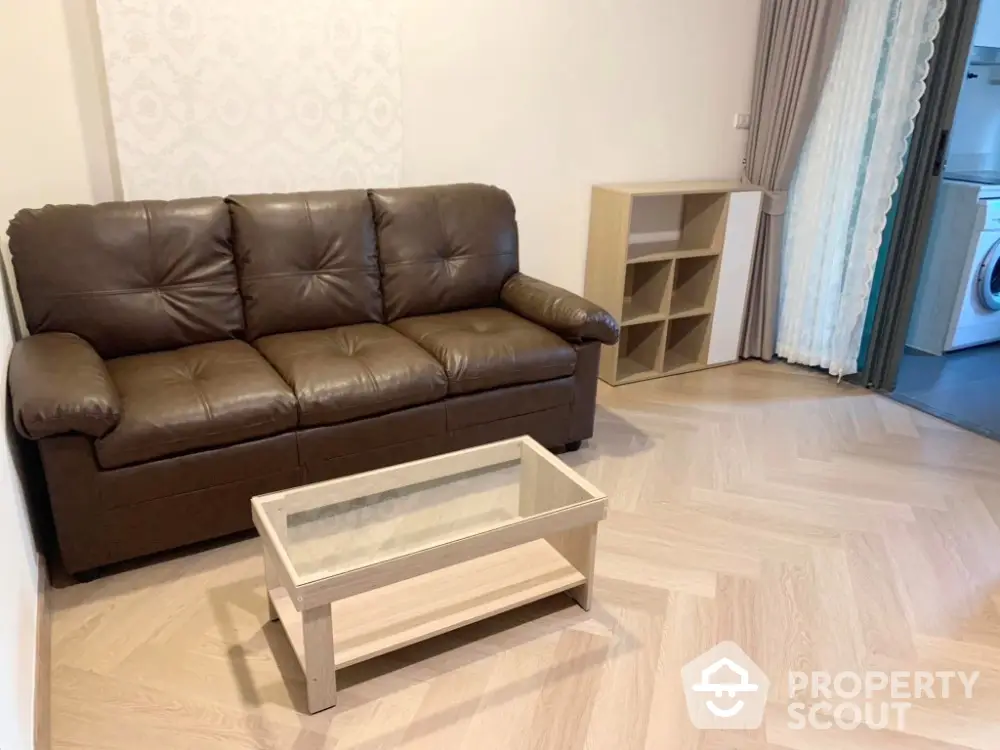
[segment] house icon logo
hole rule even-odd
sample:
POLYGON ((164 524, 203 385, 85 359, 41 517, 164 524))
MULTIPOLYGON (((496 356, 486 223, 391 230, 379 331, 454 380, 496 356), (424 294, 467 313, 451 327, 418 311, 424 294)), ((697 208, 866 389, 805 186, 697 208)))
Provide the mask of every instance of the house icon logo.
POLYGON ((755 729, 762 726, 770 681, 764 673, 735 642, 728 641, 719 644, 687 664, 681 670, 688 711, 692 722, 698 729, 755 729))

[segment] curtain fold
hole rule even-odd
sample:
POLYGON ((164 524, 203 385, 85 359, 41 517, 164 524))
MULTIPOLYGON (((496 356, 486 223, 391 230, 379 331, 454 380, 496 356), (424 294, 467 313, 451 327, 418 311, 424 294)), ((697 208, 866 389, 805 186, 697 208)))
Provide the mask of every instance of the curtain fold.
POLYGON ((896 187, 921 96, 945 0, 850 0, 840 40, 790 188, 782 248, 777 353, 791 362, 823 367, 838 376, 856 373, 863 325, 886 217, 896 187))
POLYGON ((740 356, 770 359, 775 353, 779 292, 781 235, 786 196, 799 154, 819 99, 826 73, 834 54, 847 0, 761 0, 758 45, 751 105, 751 124, 746 153, 744 180, 766 189, 751 266, 750 281, 740 356))

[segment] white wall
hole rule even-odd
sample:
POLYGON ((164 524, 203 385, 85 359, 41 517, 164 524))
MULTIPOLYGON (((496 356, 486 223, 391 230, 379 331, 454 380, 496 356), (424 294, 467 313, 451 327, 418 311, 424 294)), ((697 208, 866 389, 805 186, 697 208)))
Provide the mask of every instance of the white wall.
MULTIPOLYGON (((947 169, 952 172, 965 171, 1000 170, 1000 61, 997 66, 969 66, 966 71, 978 77, 966 78, 963 82, 952 127, 947 158, 947 169)), ((973 44, 983 46, 1000 46, 1000 0, 982 0, 973 44)), ((988 51, 970 50, 970 57, 989 55, 988 51)))
POLYGON ((598 182, 651 179, 736 178, 740 172, 746 132, 733 129, 733 115, 749 109, 758 7, 754 0, 478 0, 406 0, 402 13, 403 179, 408 184, 471 180, 496 183, 513 193, 519 216, 522 270, 579 292, 583 288, 591 184, 598 182))
POLYGON ((272 0, 173 0, 168 5, 140 0, 98 0, 111 97, 126 197, 161 197, 246 190, 284 190, 465 181, 490 181, 512 192, 519 212, 522 269, 575 290, 582 289, 590 190, 592 182, 647 179, 732 178, 738 176, 746 133, 732 128, 734 114, 748 110, 759 0, 337 0, 304 0, 276 5, 272 0))
MULTIPOLYGON (((0 748, 25 749, 32 747, 38 590, 39 566, 26 511, 24 493, 17 476, 11 449, 12 436, 7 428, 0 431, 0 571, 0 598, 4 603, 4 613, 0 621, 0 748)), ((12 345, 12 327, 3 293, 0 289, 0 353, 5 363, 12 345)), ((6 412, 7 391, 5 387, 1 403, 6 412)))
POLYGON ((950 139, 947 164, 948 171, 991 170, 1000 169, 1000 85, 990 84, 991 69, 987 67, 975 67, 970 69, 978 74, 978 78, 965 80, 960 93, 950 139))
POLYGON ((973 45, 1000 48, 1000 0, 980 0, 980 6, 973 41, 973 45))
MULTIPOLYGON (((0 244, 6 257, 6 223, 18 208, 58 202, 90 202, 108 197, 107 149, 85 147, 86 136, 79 112, 75 77, 87 73, 86 59, 73 59, 63 4, 57 0, 32 0, 28 2, 0 2, 0 100, 5 104, 0 124, 0 244), (104 157, 105 173, 93 167, 104 157)), ((5 609, 0 621, 0 749, 25 750, 32 748, 39 564, 29 525, 23 489, 16 474, 11 427, 0 429, 0 572, 0 599, 5 609)), ((14 340, 13 325, 0 289, 0 366, 6 376, 7 361, 14 340)), ((74 27, 74 35, 86 50, 86 29, 74 27)), ((6 377, 2 391, 3 407, 6 414, 6 377)))

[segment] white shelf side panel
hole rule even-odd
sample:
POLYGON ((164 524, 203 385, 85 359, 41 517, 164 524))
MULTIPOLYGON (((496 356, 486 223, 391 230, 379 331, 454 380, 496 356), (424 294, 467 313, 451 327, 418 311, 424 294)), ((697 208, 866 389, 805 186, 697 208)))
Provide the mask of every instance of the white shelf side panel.
POLYGON ((730 193, 729 204, 714 313, 707 360, 708 365, 732 362, 738 358, 743 319, 748 290, 750 269, 760 210, 762 193, 758 191, 730 193))

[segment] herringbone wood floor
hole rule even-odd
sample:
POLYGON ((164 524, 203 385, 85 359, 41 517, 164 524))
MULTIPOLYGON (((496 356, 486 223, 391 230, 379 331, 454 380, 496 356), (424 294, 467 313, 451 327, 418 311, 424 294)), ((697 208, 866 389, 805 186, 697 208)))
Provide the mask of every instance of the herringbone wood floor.
POLYGON ((552 599, 339 673, 339 706, 314 716, 305 715, 303 680, 278 625, 268 625, 258 545, 252 539, 53 592, 53 740, 56 748, 219 748, 436 748, 473 748, 789 750, 939 750, 1000 747, 1000 445, 823 376, 779 365, 746 364, 601 392, 596 437, 566 460, 609 494, 611 511, 599 537, 597 605, 587 614, 564 599, 552 599), (917 702, 903 732, 790 731, 784 711, 787 670, 919 669, 982 670, 974 698, 917 702), (678 668, 705 649, 724 639, 737 640, 773 680, 766 727, 752 733, 696 732, 686 718, 678 668))

